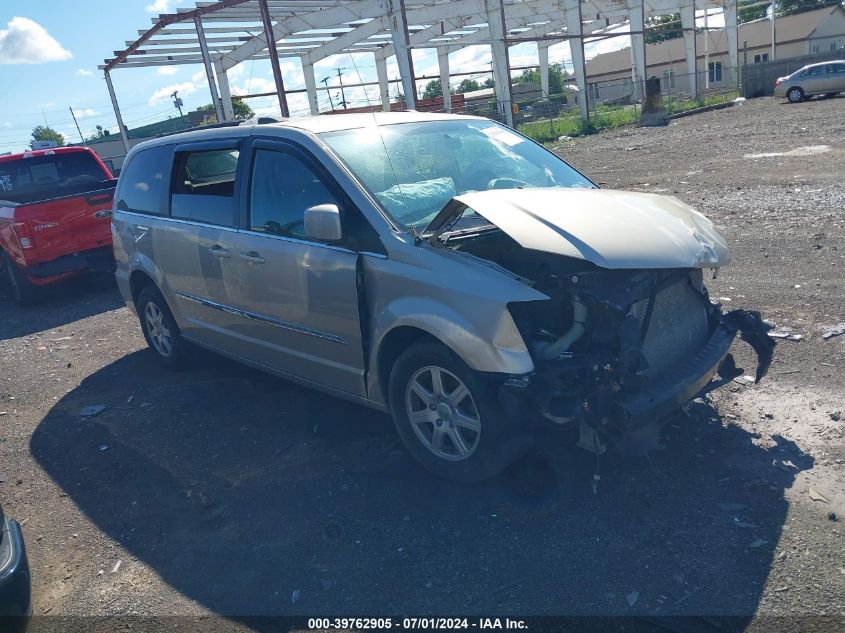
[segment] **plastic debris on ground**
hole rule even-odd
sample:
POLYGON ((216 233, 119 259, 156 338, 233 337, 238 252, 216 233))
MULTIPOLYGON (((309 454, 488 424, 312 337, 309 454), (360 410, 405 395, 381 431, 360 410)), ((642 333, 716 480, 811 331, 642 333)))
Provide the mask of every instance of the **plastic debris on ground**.
POLYGON ((98 404, 96 405, 90 405, 82 407, 79 413, 80 417, 93 417, 97 415, 106 409, 108 405, 98 404))

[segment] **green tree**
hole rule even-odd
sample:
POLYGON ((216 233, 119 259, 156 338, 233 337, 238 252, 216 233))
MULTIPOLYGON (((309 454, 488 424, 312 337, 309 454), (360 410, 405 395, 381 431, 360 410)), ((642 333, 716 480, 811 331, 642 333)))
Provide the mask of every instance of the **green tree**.
POLYGON ((442 96, 443 95, 441 83, 440 79, 435 79, 427 83, 425 87, 422 97, 424 99, 430 99, 442 96))
MULTIPOLYGON (((564 92, 568 76, 562 64, 559 63, 549 64, 549 94, 560 94, 564 92)), ((517 84, 532 85, 540 86, 541 84, 539 69, 533 68, 522 71, 522 74, 513 79, 513 83, 517 84)))
POLYGON ((30 147, 32 147, 32 143, 39 141, 55 141, 59 147, 66 145, 65 144, 65 139, 63 135, 47 125, 39 125, 34 128, 31 135, 31 140, 30 147))
POLYGON ((775 2, 776 12, 776 16, 786 16, 835 5, 840 4, 840 0, 781 0, 775 2))
POLYGON ((90 143, 101 139, 109 136, 109 133, 104 129, 102 125, 97 125, 95 133, 90 136, 84 138, 85 143, 90 143))
POLYGON ((646 19, 645 24, 646 32, 644 36, 644 42, 653 44, 682 37, 681 22, 680 14, 663 15, 655 16, 646 19))
POLYGON ((475 91, 481 89, 477 81, 473 79, 469 78, 464 78, 453 91, 458 94, 475 91))
POLYGON ((486 79, 481 86, 481 87, 486 89, 489 88, 494 88, 495 84, 493 79, 492 77, 486 79))
MULTIPOLYGON (((240 120, 244 120, 252 118, 255 114, 253 110, 241 99, 233 98, 232 102, 234 118, 240 120)), ((215 110, 213 104, 207 104, 197 108, 197 112, 214 112, 215 110)))

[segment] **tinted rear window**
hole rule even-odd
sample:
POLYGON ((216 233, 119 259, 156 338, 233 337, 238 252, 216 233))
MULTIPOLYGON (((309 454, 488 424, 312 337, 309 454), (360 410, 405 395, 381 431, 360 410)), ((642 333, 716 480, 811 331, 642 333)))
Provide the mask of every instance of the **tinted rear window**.
POLYGON ((98 185, 111 178, 88 151, 34 156, 13 161, 0 162, 0 199, 16 202, 27 202, 92 190, 98 185))
POLYGON ((138 152, 121 172, 116 198, 116 209, 154 215, 166 215, 166 192, 169 187, 173 152, 170 146, 157 146, 138 152))

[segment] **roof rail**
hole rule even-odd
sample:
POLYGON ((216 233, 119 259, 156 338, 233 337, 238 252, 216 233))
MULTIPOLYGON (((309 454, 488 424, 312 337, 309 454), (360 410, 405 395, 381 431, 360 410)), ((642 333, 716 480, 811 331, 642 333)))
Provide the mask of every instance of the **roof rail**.
POLYGON ((264 116, 253 116, 251 119, 241 120, 226 121, 219 123, 197 126, 175 131, 160 133, 153 138, 161 138, 184 133, 192 131, 248 125, 262 125, 282 122, 274 117, 264 116))
POLYGON ((283 121, 283 119, 278 119, 274 117, 266 116, 261 116, 255 115, 248 119, 244 120, 239 123, 241 125, 258 125, 278 123, 283 121))

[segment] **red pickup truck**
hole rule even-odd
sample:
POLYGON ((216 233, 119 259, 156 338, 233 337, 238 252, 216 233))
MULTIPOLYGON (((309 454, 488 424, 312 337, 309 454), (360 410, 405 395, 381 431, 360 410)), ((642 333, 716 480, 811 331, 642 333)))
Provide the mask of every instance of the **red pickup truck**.
POLYGON ((0 156, 0 270, 6 278, 14 298, 21 304, 31 303, 37 298, 40 287, 92 270, 110 270, 113 266, 111 230, 111 211, 116 181, 106 166, 91 149, 83 147, 65 147, 45 150, 35 150, 13 155, 0 156))

